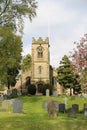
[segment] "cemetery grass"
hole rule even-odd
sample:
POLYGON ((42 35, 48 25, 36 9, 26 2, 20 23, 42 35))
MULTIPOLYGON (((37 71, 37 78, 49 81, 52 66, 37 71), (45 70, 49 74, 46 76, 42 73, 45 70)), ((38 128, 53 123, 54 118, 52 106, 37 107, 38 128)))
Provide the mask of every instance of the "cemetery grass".
POLYGON ((80 98, 68 97, 67 103, 68 103, 67 107, 69 107, 74 103, 78 104, 79 106, 79 110, 80 112, 78 113, 76 118, 69 118, 67 115, 67 113, 58 113, 57 117, 49 117, 47 112, 44 108, 43 106, 43 102, 47 100, 55 100, 64 103, 64 97, 62 96, 57 97, 35 96, 21 96, 23 97, 18 97, 21 98, 23 101, 23 113, 19 114, 15 113, 12 112, 12 107, 11 107, 4 112, 0 112, 0 130, 87 130, 87 119, 85 119, 83 114, 82 112, 84 103, 87 103, 87 98, 80 98))

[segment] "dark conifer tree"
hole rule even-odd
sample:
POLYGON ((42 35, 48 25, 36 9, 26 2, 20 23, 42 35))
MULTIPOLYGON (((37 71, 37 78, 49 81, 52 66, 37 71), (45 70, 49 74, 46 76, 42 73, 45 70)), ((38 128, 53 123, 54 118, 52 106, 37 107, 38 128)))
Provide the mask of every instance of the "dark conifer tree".
POLYGON ((74 91, 75 91, 79 92, 80 90, 80 85, 76 78, 74 74, 74 69, 72 65, 70 60, 69 60, 68 56, 64 55, 64 56, 60 62, 60 65, 57 70, 58 75, 57 78, 58 82, 64 87, 64 89, 70 88, 70 91, 73 87, 74 91))

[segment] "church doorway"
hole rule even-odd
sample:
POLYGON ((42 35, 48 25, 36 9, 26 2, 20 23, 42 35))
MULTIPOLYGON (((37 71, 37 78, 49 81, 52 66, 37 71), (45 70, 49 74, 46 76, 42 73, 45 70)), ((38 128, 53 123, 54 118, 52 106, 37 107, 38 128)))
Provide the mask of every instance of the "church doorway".
POLYGON ((38 93, 42 93, 43 85, 42 83, 38 83, 37 87, 37 91, 38 93))

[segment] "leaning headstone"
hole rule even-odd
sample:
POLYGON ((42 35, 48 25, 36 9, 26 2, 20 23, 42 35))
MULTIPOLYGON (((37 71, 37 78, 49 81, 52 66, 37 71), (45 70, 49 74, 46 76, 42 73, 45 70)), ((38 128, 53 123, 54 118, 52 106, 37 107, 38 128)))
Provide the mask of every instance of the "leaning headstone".
POLYGON ((57 109, 54 101, 52 99, 50 102, 49 100, 47 107, 48 115, 51 117, 55 117, 57 114, 56 109, 57 109))
POLYGON ((13 103, 13 113, 22 113, 23 111, 22 112, 23 106, 23 101, 19 99, 15 99, 13 103))
POLYGON ((64 103, 60 103, 59 106, 59 112, 60 112, 64 113, 65 111, 65 104, 64 103))
POLYGON ((87 118, 87 104, 84 104, 84 117, 87 118))
MULTIPOLYGON (((44 101, 43 104, 43 106, 47 112, 47 109, 48 103, 51 101, 47 100, 49 101, 44 101)), ((59 108, 59 106, 60 102, 53 100, 55 105, 58 110, 59 108)))
POLYGON ((79 111, 79 107, 78 104, 72 104, 72 108, 77 112, 79 111))
POLYGON ((49 97, 49 89, 46 89, 46 96, 49 97))
POLYGON ((73 108, 69 108, 68 111, 68 117, 72 118, 76 118, 76 112, 73 108))

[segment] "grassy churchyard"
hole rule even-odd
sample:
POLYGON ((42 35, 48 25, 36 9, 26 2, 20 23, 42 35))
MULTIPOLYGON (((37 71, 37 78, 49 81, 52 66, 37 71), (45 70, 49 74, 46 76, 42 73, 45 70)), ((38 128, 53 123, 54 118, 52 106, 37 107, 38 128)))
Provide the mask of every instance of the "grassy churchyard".
MULTIPOLYGON (((84 103, 87 103, 87 98, 73 97, 68 97, 67 100, 67 108, 71 107, 72 104, 78 104, 79 106, 79 112, 77 114, 76 118, 70 118, 66 112, 64 113, 60 113, 59 111, 56 117, 50 117, 48 116, 48 112, 46 110, 43 106, 44 101, 53 100, 63 103, 65 102, 64 97, 64 96, 55 97, 51 96, 50 97, 42 96, 22 96, 18 98, 23 100, 23 113, 13 113, 12 110, 12 106, 11 106, 3 112, 0 111, 0 130, 87 130, 87 118, 84 118, 83 109, 84 103)), ((1 102, 0 104, 0 110, 1 108, 1 102)))

